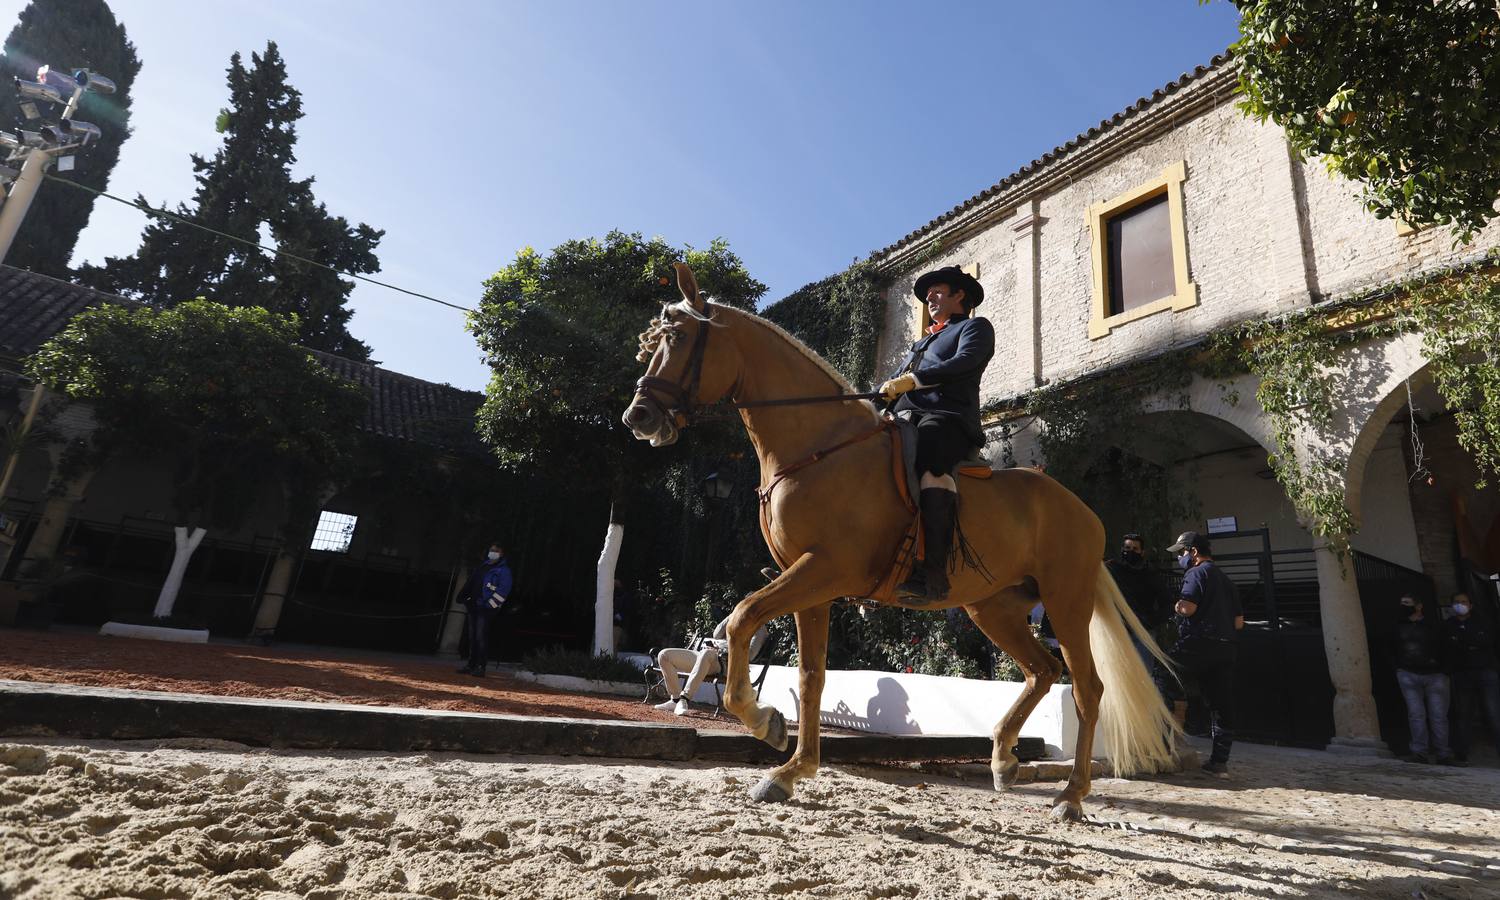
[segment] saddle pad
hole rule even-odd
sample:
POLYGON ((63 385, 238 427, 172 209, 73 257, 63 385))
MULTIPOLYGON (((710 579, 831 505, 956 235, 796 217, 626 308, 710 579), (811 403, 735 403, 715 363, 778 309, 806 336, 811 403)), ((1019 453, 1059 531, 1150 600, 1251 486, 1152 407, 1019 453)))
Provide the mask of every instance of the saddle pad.
MULTIPOLYGON (((904 469, 906 473, 910 495, 914 502, 920 495, 920 479, 915 469, 916 445, 916 426, 905 413, 894 417, 901 440, 904 469)), ((993 470, 990 462, 983 454, 983 448, 974 448, 970 457, 959 462, 952 474, 981 479, 987 479, 992 476, 993 470)))

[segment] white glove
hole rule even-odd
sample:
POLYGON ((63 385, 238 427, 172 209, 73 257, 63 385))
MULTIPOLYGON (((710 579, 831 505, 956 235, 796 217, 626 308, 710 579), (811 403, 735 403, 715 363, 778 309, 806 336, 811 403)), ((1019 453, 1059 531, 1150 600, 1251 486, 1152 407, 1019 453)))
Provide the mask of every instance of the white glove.
POLYGON ((879 391, 888 400, 893 400, 901 395, 918 387, 917 380, 913 374, 907 373, 885 382, 880 387, 879 391))

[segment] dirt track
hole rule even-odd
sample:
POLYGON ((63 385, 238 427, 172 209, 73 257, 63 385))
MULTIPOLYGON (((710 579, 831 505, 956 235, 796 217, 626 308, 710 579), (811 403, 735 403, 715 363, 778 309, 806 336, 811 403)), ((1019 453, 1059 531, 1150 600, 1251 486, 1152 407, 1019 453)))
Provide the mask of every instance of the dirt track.
POLYGON ((1088 808, 1093 824, 1057 826, 1044 815, 1055 785, 1032 785, 998 796, 982 782, 906 771, 842 767, 826 770, 786 806, 752 806, 744 795, 762 771, 740 767, 543 758, 278 752, 200 742, 126 744, 14 741, 0 745, 0 897, 316 898, 877 897, 947 898, 1310 897, 1453 898, 1500 897, 1500 771, 1420 769, 1396 762, 1348 761, 1318 753, 1243 747, 1229 781, 1193 774, 1153 783, 1100 780, 1088 808))
POLYGON ((272 699, 353 703, 475 712, 692 724, 699 728, 743 730, 737 722, 700 711, 682 719, 634 700, 558 691, 491 672, 484 680, 454 672, 461 661, 330 649, 255 647, 239 644, 177 644, 103 636, 77 631, 32 631, 0 630, 0 679, 272 699))

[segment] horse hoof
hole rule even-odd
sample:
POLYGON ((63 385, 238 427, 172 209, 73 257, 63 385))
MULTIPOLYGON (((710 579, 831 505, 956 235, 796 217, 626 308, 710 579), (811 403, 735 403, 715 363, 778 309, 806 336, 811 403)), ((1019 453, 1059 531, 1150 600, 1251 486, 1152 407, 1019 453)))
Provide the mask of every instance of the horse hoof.
POLYGON ((1056 804, 1049 815, 1054 822, 1078 822, 1083 820, 1081 804, 1069 801, 1063 801, 1056 804))
POLYGON ((764 803, 778 803, 785 802, 790 799, 792 793, 771 778, 767 777, 760 782, 751 790, 750 795, 754 801, 764 803))
POLYGON ((760 739, 779 751, 785 751, 789 744, 789 736, 785 718, 779 710, 772 710, 767 722, 767 731, 760 739))
POLYGON ((993 772, 994 789, 999 792, 1006 792, 1018 782, 1020 771, 1019 764, 1014 763, 993 772))

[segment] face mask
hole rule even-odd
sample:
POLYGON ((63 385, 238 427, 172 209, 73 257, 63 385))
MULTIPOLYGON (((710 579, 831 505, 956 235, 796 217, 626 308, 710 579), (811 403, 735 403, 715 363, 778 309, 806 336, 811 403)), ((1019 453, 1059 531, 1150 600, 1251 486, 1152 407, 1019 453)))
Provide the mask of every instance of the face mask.
POLYGON ((1143 561, 1143 555, 1140 551, 1126 550, 1122 550, 1120 555, 1122 560, 1127 564, 1136 565, 1143 561))
POLYGON ((488 561, 493 562, 497 561, 501 555, 499 552, 491 551, 487 554, 488 561))
POLYGON ((1178 564, 1181 569, 1188 570, 1191 566, 1191 561, 1192 559, 1191 554, 1184 554, 1178 557, 1178 564))
POLYGON ((1456 603, 1452 605, 1453 612, 1457 615, 1461 616, 1469 614, 1470 609, 1469 605, 1464 603, 1456 603))

